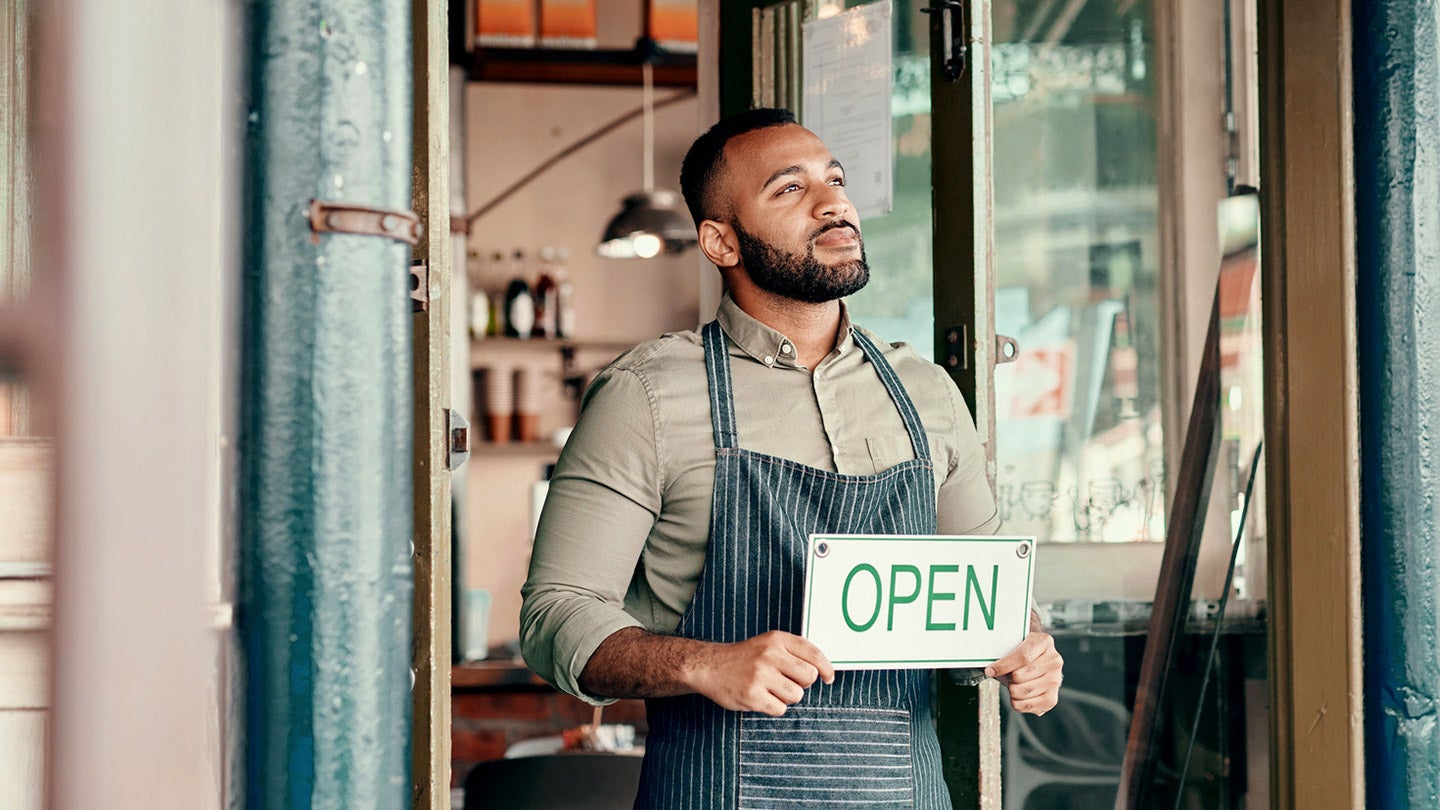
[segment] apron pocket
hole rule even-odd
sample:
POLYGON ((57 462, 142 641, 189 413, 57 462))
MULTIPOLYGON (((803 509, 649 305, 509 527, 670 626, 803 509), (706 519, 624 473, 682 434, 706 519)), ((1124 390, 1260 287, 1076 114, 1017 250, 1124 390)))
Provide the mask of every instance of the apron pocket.
POLYGON ((807 706, 791 706, 781 718, 749 713, 741 716, 739 750, 739 810, 759 810, 763 808, 911 808, 914 803, 914 780, 910 712, 902 710, 807 706))

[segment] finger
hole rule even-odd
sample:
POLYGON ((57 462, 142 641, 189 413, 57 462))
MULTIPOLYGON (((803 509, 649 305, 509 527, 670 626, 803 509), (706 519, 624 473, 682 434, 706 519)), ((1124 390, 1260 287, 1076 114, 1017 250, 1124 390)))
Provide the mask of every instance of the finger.
POLYGON ((772 695, 768 695, 766 699, 757 701, 754 705, 747 709, 753 711, 775 717, 783 716, 788 708, 788 704, 772 695))
POLYGON ((1022 642, 1022 644, 1003 657, 985 668, 985 673, 987 677, 995 678, 1010 675, 1016 670, 1025 665, 1028 661, 1027 657, 1026 642, 1022 642))
POLYGON ((1041 695, 1058 693, 1060 686, 1059 679, 1045 679, 1045 680, 1011 684, 1008 690, 1012 700, 1030 699, 1041 695))
POLYGON ((804 698, 804 688, 798 684, 789 680, 781 679, 769 687, 769 693, 786 705, 792 705, 804 698))
POLYGON ((828 658, 820 649, 807 639, 800 636, 791 636, 787 641, 787 648, 791 653, 811 666, 815 668, 817 675, 827 684, 833 684, 835 677, 835 670, 828 658))
POLYGON ((1058 697, 1049 694, 1018 701, 1012 700, 1012 708, 1018 712, 1039 716, 1046 713, 1057 705, 1058 697))
POLYGON ((1036 660, 1047 652, 1053 650, 1053 639, 1046 633, 1036 631, 1030 633, 1018 646, 1007 655, 991 664, 985 671, 988 678, 1011 673, 1036 660))
POLYGON ((777 670, 786 678, 803 688, 813 685, 819 674, 818 668, 801 658, 791 655, 777 663, 777 670))
POLYGON ((1048 650, 1033 662, 1020 667, 1010 674, 1011 681, 1019 683, 1050 678, 1058 679, 1063 669, 1063 659, 1057 651, 1048 650))

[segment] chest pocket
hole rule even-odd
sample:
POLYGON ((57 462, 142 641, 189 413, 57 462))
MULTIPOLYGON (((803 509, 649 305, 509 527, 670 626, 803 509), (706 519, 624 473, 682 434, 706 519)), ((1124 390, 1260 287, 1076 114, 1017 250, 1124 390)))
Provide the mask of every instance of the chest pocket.
POLYGON ((908 434, 899 434, 886 436, 872 437, 866 439, 867 449, 873 466, 872 473, 881 473, 898 464, 915 458, 913 447, 908 434))

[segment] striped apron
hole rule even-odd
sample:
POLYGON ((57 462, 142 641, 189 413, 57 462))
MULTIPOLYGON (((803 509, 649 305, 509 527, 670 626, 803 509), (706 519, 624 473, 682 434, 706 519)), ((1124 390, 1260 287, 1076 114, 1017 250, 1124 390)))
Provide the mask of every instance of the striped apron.
MULTIPOLYGON (((950 808, 933 721, 929 670, 839 671, 832 686, 818 681, 781 717, 726 710, 699 694, 647 700, 649 728, 637 808, 676 810, 695 808, 950 808)), ((729 644, 775 629, 799 634, 807 542, 810 534, 933 534, 937 528, 934 480, 927 439, 915 408, 892 368, 871 341, 857 331, 852 334, 893 399, 912 441, 916 458, 873 476, 844 475, 741 449, 738 444, 727 339, 717 321, 703 328, 716 456, 712 519, 706 561, 693 598, 675 633, 680 636, 729 644)))

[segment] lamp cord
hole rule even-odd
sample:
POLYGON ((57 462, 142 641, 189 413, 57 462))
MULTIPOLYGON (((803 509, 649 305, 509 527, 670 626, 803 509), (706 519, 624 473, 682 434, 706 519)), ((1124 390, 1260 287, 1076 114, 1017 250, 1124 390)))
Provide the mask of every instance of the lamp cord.
MULTIPOLYGON (((610 121, 549 157, 523 176, 466 216, 467 228, 559 162, 631 121, 645 114, 647 106, 643 105, 632 109, 610 121)), ((680 91, 650 105, 651 116, 655 111, 693 97, 694 93, 690 91, 680 91)), ((653 181, 647 176, 647 192, 653 181)), ((646 164, 648 170, 652 163, 648 158, 646 164)), ((649 65, 645 67, 648 75, 649 65)))
POLYGON ((654 190, 654 110, 653 87, 653 66, 651 60, 647 58, 642 64, 643 87, 642 92, 643 124, 644 180, 643 190, 648 194, 654 190))

